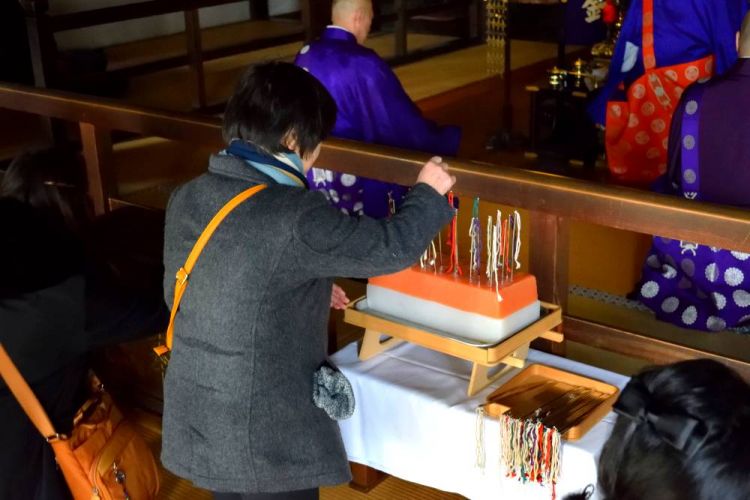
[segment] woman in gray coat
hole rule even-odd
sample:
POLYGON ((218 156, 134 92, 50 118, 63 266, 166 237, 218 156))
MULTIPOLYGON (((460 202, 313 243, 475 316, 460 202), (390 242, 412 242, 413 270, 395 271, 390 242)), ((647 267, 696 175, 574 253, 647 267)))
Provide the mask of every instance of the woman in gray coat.
POLYGON ((313 403, 313 375, 326 361, 326 331, 330 305, 341 307, 348 301, 332 281, 336 276, 366 277, 395 272, 412 264, 454 212, 444 197, 455 181, 439 157, 427 162, 398 213, 388 220, 350 217, 331 208, 322 194, 306 190, 305 174, 319 154, 320 144, 335 124, 336 105, 323 86, 312 76, 291 64, 273 63, 254 67, 243 78, 227 107, 223 125, 228 148, 211 157, 207 173, 176 189, 167 207, 165 236, 166 302, 171 305, 175 275, 210 219, 234 196, 258 183, 269 186, 237 207, 219 226, 198 260, 176 318, 173 350, 165 381, 162 461, 169 470, 224 499, 318 498, 318 486, 343 483, 351 478, 337 423, 313 403))

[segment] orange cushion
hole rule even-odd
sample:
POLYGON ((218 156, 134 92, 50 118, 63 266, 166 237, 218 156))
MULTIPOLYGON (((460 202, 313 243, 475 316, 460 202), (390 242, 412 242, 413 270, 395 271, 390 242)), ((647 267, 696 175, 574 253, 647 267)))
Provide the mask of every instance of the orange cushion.
POLYGON ((501 285, 499 290, 503 301, 498 301, 495 289, 489 285, 483 275, 481 283, 469 282, 468 275, 456 276, 452 274, 436 273, 431 270, 423 270, 418 265, 397 273, 371 278, 368 283, 423 299, 435 302, 467 312, 471 312, 495 318, 504 318, 531 304, 537 300, 537 289, 536 280, 533 275, 522 273, 515 274, 513 281, 501 285))

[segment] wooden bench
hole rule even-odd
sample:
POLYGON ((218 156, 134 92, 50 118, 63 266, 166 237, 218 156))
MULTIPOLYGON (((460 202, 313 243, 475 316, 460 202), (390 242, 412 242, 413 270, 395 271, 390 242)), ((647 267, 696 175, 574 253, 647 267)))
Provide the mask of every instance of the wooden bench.
POLYGON ((250 22, 239 26, 251 34, 241 36, 231 32, 232 28, 210 30, 204 33, 200 27, 199 9, 236 2, 229 0, 143 0, 125 4, 61 14, 50 14, 49 0, 20 0, 26 14, 26 21, 36 86, 58 89, 63 82, 56 69, 58 54, 54 38, 54 33, 172 13, 183 13, 185 24, 185 32, 179 35, 158 40, 163 46, 156 49, 151 45, 149 53, 153 56, 142 60, 122 57, 116 50, 112 51, 113 63, 111 70, 129 75, 155 71, 176 66, 189 65, 192 71, 195 91, 194 100, 197 110, 207 106, 203 66, 205 61, 252 50, 299 40, 312 36, 312 16, 309 12, 314 9, 312 0, 302 0, 303 22, 278 21, 268 17, 268 0, 248 0, 250 22), (231 33, 222 36, 227 30, 231 33))

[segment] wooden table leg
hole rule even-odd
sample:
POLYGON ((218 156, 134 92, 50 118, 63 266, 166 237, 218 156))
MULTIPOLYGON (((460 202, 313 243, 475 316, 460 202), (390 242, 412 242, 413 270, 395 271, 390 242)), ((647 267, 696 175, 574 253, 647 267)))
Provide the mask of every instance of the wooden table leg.
POLYGON ((365 465, 353 462, 349 462, 352 475, 352 480, 350 483, 350 487, 361 492, 366 493, 370 491, 386 478, 388 477, 388 475, 378 470, 365 465))
POLYGON ((364 361, 401 343, 405 341, 394 337, 390 337, 385 340, 381 340, 383 335, 379 332, 368 329, 366 329, 359 352, 359 358, 364 361))
POLYGON ((523 368, 526 362, 526 358, 528 354, 529 344, 526 344, 515 351, 509 356, 503 359, 501 363, 493 366, 488 366, 477 363, 473 363, 472 371, 467 391, 467 396, 473 396, 493 382, 509 372, 508 371, 514 368, 523 368), (492 368, 497 368, 497 371, 491 375, 489 373, 492 368), (498 368, 503 363, 504 367, 498 368))

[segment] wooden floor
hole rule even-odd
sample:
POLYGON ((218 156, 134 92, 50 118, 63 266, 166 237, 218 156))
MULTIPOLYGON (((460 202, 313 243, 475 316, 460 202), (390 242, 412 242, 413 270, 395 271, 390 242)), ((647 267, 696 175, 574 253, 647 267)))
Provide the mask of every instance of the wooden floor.
MULTIPOLYGON (((125 99, 130 102, 158 108, 179 111, 189 111, 193 105, 193 81, 189 67, 179 67, 133 78, 130 81, 125 99)), ((209 104, 225 101, 232 92, 239 78, 249 65, 272 60, 292 61, 302 46, 302 42, 296 42, 205 62, 204 66, 207 97, 209 104)), ((433 48, 454 39, 444 36, 417 34, 409 34, 408 41, 409 50, 419 50, 433 48)), ((371 37, 365 44, 385 58, 391 58, 395 53, 395 38, 391 35, 385 34, 371 37)))
MULTIPOLYGON (((444 492, 412 483, 393 477, 387 477, 371 491, 365 494, 351 488, 346 484, 333 487, 321 488, 320 500, 396 500, 400 499, 419 500, 456 500, 464 497, 458 495, 444 492)), ((211 500, 211 495, 208 491, 195 487, 188 481, 181 479, 160 466, 160 478, 161 486, 158 500, 211 500)), ((135 411, 127 416, 137 425, 142 436, 147 440, 155 455, 159 457, 161 442, 161 424, 159 416, 143 411, 135 411)))

